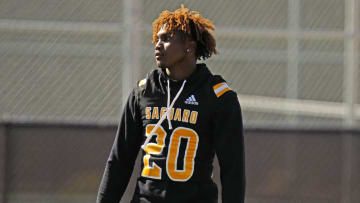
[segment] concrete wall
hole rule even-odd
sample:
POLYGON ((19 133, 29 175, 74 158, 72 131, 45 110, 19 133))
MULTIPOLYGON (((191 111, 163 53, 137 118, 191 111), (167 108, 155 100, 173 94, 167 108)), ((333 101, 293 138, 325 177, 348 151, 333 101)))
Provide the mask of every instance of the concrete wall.
POLYGON ((6 167, 5 169, 6 163, 6 129, 5 125, 1 125, 0 123, 0 202, 4 202, 5 198, 5 194, 6 188, 5 189, 6 175, 6 167))

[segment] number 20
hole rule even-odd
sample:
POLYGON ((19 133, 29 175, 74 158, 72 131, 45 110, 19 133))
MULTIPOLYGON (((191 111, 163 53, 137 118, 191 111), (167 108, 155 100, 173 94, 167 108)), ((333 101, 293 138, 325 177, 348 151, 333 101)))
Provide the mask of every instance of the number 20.
MULTIPOLYGON (((181 127, 177 127, 173 132, 170 138, 169 146, 166 163, 166 167, 167 173, 170 179, 174 181, 180 181, 184 182, 191 178, 194 168, 194 160, 196 153, 199 139, 197 134, 194 130, 187 128, 181 127), (177 162, 179 151, 181 138, 187 139, 187 144, 185 152, 184 161, 183 159, 184 165, 183 170, 177 170, 177 162)), ((142 171, 142 176, 157 179, 161 179, 161 173, 162 169, 153 161, 151 165, 149 160, 152 154, 154 155, 158 155, 162 153, 165 144, 166 132, 160 125, 159 128, 155 131, 156 139, 156 143, 149 143, 145 148, 146 155, 143 157, 144 167, 142 171)), ((150 133, 155 126, 156 125, 150 124, 146 126, 146 136, 149 136, 150 133)))

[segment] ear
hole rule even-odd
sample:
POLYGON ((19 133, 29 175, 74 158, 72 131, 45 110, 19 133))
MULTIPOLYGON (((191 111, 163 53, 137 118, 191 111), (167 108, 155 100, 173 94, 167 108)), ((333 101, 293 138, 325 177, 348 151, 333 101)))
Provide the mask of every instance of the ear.
POLYGON ((189 52, 194 53, 195 53, 196 49, 196 42, 192 40, 187 40, 186 45, 186 51, 189 52), (189 51, 187 51, 187 50, 191 50, 189 51))

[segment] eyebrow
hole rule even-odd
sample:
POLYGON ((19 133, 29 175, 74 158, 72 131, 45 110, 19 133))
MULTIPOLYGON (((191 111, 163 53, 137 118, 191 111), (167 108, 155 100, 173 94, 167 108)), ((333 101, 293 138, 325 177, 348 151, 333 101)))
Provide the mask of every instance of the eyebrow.
POLYGON ((168 35, 171 33, 168 31, 164 32, 159 33, 161 34, 157 33, 156 36, 159 37, 164 35, 168 35))
POLYGON ((162 36, 170 34, 167 32, 163 32, 159 34, 156 34, 157 37, 161 37, 162 36))

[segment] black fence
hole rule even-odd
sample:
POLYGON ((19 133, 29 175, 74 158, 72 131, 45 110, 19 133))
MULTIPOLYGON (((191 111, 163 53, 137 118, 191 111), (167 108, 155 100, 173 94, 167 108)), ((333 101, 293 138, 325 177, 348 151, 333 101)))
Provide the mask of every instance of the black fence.
MULTIPOLYGON (((245 129, 246 163, 247 186, 246 197, 246 203, 287 203, 291 202, 322 203, 360 203, 360 130, 354 129, 332 128, 305 129, 299 128, 279 128, 260 127, 245 129)), ((1 122, 0 127, 0 202, 7 203, 24 202, 28 203, 35 202, 57 203, 64 202, 76 203, 95 202, 97 192, 104 168, 116 131, 116 125, 76 124, 57 124, 46 122, 1 122)), ((139 174, 139 159, 127 191, 121 202, 129 202, 134 188, 134 177, 139 174)), ((215 160, 214 180, 219 183, 219 169, 215 160)))

